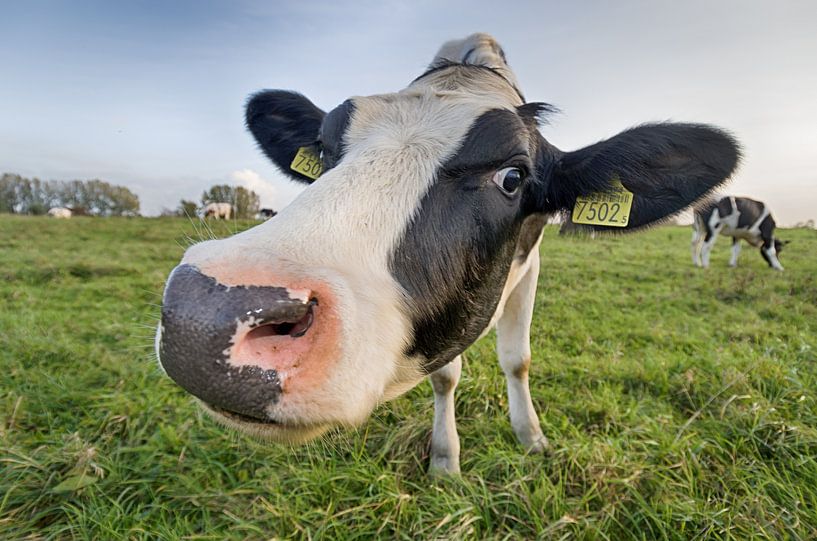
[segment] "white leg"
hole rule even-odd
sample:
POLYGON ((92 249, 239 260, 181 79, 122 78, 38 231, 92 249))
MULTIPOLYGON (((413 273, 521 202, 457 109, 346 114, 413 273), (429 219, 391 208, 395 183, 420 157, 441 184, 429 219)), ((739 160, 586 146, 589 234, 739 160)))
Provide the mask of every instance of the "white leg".
POLYGON ((430 464, 429 469, 431 473, 451 474, 460 472, 459 462, 460 446, 456 427, 454 393, 461 374, 462 361, 461 356, 457 356, 453 361, 432 373, 429 377, 434 393, 434 422, 432 431, 430 464))
POLYGON ((711 236, 707 241, 705 238, 702 248, 702 265, 705 269, 709 267, 710 259, 710 253, 716 241, 721 228, 716 228, 711 236))
POLYGON ((771 245, 767 248, 762 248, 764 252, 767 256, 772 266, 775 270, 782 271, 784 270, 776 255, 776 250, 772 239, 771 245))
POLYGON ((698 266, 698 267, 702 266, 701 257, 701 250, 703 239, 703 233, 699 232, 697 228, 692 231, 693 233, 691 243, 691 250, 693 265, 698 266))
POLYGON ((539 258, 535 255, 531 267, 509 297, 502 315, 497 323, 497 347, 500 364, 507 379, 507 385, 511 425, 519 441, 531 452, 542 452, 547 448, 548 442, 541 429, 538 417, 531 399, 528 381, 528 371, 531 360, 530 339, 530 326, 532 318, 539 267, 539 258))
POLYGON ((733 241, 731 256, 729 264, 730 267, 736 267, 741 248, 740 240, 736 238, 733 241))

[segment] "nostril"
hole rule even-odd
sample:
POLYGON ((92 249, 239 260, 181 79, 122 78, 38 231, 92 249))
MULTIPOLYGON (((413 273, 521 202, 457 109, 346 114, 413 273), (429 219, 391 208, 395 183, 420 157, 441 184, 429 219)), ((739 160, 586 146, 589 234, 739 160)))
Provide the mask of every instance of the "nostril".
POLYGON ((319 305, 317 299, 314 298, 309 301, 306 312, 301 318, 296 321, 268 323, 261 323, 247 333, 245 339, 250 343, 256 340, 277 336, 289 336, 293 338, 298 338, 304 336, 314 322, 314 308, 319 305))
POLYGON ((299 338, 306 334, 306 333, 311 326, 314 320, 314 309, 318 304, 318 300, 314 298, 310 300, 309 307, 303 318, 293 325, 288 334, 294 338, 299 338))

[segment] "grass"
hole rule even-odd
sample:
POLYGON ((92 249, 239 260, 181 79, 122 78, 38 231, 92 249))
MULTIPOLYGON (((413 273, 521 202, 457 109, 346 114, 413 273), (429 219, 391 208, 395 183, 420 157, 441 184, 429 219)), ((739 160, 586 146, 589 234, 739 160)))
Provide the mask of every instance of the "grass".
MULTIPOLYGON (((693 268, 688 256, 689 228, 665 227, 634 236, 591 240, 561 238, 547 228, 533 334, 532 394, 553 451, 547 456, 526 456, 517 445, 506 417, 505 384, 489 336, 467 350, 464 374, 457 396, 463 475, 457 479, 432 479, 426 475, 433 395, 427 383, 379 409, 366 425, 300 448, 271 446, 229 433, 202 416, 188 396, 160 373, 150 352, 163 281, 190 242, 206 233, 185 219, 49 219, 0 215, 0 539, 267 539, 472 538, 495 539, 805 539, 817 536, 817 232, 785 229, 779 236, 794 241, 783 254, 784 274, 770 271, 755 250, 744 250, 739 269, 727 269, 729 243, 721 239, 708 272, 693 268)), ((218 223, 214 234, 225 235, 250 223, 218 223)))

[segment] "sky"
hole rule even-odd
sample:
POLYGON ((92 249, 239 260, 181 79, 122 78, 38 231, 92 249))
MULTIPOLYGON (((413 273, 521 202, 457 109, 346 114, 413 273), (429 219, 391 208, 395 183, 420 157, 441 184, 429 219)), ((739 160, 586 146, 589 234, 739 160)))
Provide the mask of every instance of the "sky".
POLYGON ((262 206, 281 209, 303 188, 284 177, 257 149, 242 120, 247 96, 265 87, 300 91, 328 111, 349 97, 398 91, 423 71, 442 42, 477 32, 492 33, 502 45, 528 99, 552 103, 561 110, 542 131, 550 142, 566 151, 580 148, 642 122, 667 120, 711 123, 730 130, 742 143, 745 157, 727 192, 767 201, 781 226, 817 217, 817 1, 734 0, 631 0, 559 2, 385 0, 354 2, 326 0, 264 2, 248 1, 44 1, 3 2, 0 23, 0 171, 47 179, 101 179, 126 186, 139 195, 144 215, 158 214, 163 207, 175 208, 181 198, 199 200, 204 189, 223 183, 246 186, 260 194, 262 206))

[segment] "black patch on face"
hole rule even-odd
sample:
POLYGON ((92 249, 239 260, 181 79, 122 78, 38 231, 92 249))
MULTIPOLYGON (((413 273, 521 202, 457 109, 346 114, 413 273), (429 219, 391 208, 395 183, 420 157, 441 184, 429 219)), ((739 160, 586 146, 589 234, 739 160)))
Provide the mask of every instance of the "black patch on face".
POLYGON ((257 366, 236 367, 229 364, 225 351, 229 349, 238 324, 254 317, 256 325, 269 324, 287 324, 301 320, 309 312, 310 304, 289 297, 286 288, 251 286, 224 286, 191 265, 183 264, 175 269, 167 284, 162 307, 162 333, 159 347, 161 363, 168 375, 183 388, 210 405, 257 420, 268 421, 266 410, 268 405, 278 400, 282 391, 279 377, 275 370, 265 370, 257 366))
POLYGON ((355 109, 354 103, 350 100, 346 100, 345 102, 328 113, 322 124, 320 135, 324 171, 336 166, 341 160, 345 152, 345 150, 343 138, 355 109))
POLYGON ((442 166, 437 179, 421 202, 419 213, 407 229, 390 263, 391 272, 406 291, 414 331, 413 340, 406 351, 408 355, 422 355, 427 360, 423 369, 431 372, 447 363, 474 341, 487 326, 498 304, 516 248, 520 230, 525 214, 523 203, 527 181, 512 198, 503 194, 491 179, 497 170, 511 165, 530 171, 531 131, 514 112, 498 110, 485 113, 474 122, 458 152, 442 166))

